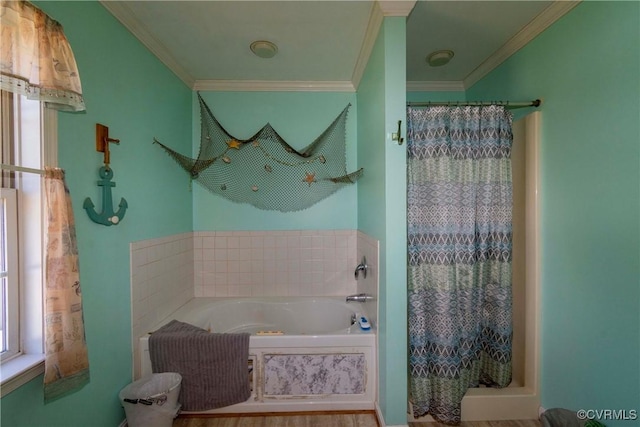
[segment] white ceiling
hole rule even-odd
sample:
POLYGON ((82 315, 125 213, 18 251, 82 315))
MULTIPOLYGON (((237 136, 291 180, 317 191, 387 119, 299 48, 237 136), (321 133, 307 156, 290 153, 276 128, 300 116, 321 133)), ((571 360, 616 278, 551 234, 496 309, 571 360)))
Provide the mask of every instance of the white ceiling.
POLYGON ((471 72, 550 5, 551 1, 418 1, 408 18, 407 25, 407 81, 455 81, 464 80, 471 72), (454 50, 455 55, 448 65, 441 67, 431 67, 426 64, 425 58, 429 53, 441 49, 454 50))
MULTIPOLYGON (((383 16, 395 14, 394 7, 405 8, 400 14, 406 16, 412 3, 388 1, 379 3, 369 0, 345 1, 313 0, 275 1, 167 1, 102 1, 103 5, 188 85, 196 89, 238 89, 246 86, 279 88, 285 90, 290 87, 336 90, 354 90, 358 84, 383 16), (273 58, 265 59, 254 56, 248 47, 254 40, 268 40, 278 45, 278 52, 273 58)), ((407 82, 415 89, 463 89, 476 81, 574 6, 578 1, 418 1, 407 19, 407 82), (448 65, 436 68, 427 66, 424 58, 436 49, 451 49, 456 54, 448 65)))

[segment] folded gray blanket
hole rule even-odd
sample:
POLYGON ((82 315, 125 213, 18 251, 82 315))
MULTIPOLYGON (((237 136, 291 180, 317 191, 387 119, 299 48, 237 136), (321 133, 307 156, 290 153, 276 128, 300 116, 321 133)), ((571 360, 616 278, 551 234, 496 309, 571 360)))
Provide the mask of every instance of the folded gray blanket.
POLYGON ((183 322, 174 319, 150 335, 149 348, 153 373, 168 372, 176 372, 182 375, 181 391, 179 400, 184 411, 200 411, 218 408, 246 401, 250 396, 250 386, 247 365, 250 333, 234 334, 216 334, 183 322))

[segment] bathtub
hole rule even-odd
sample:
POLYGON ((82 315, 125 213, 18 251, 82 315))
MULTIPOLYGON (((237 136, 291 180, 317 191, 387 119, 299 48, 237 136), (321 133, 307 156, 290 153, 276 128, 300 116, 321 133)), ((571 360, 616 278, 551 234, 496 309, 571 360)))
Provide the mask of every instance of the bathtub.
MULTIPOLYGON (((253 389, 249 401, 205 413, 234 413, 351 410, 374 410, 377 374, 375 323, 369 331, 363 331, 353 319, 361 315, 367 316, 367 303, 346 303, 344 298, 240 298, 228 299, 199 297, 193 299, 157 324, 154 330, 174 319, 201 327, 215 333, 250 333, 248 375, 253 389)), ((140 377, 152 374, 148 348, 148 334, 139 338, 140 377)))

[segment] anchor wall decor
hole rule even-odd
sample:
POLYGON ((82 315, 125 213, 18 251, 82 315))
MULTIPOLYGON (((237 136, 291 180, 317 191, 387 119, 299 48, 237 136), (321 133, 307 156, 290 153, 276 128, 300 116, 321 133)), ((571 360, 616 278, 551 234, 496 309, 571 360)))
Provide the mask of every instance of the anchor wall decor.
POLYGON ((107 226, 116 225, 123 219, 128 205, 126 200, 122 197, 118 207, 118 211, 114 213, 113 206, 112 192, 111 188, 116 186, 115 182, 111 181, 113 177, 113 172, 109 165, 110 161, 109 143, 120 144, 118 139, 109 138, 108 131, 108 127, 100 124, 96 124, 96 150, 100 152, 104 153, 104 166, 99 169, 99 175, 101 179, 96 184, 102 188, 102 207, 103 209, 101 213, 96 212, 94 204, 88 196, 85 200, 83 206, 92 221, 107 226))

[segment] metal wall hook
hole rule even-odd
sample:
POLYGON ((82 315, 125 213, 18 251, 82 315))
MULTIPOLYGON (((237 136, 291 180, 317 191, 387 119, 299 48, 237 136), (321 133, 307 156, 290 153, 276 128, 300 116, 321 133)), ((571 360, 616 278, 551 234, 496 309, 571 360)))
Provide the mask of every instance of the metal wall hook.
POLYGON ((354 274, 356 281, 359 277, 359 274, 362 270, 364 278, 368 277, 367 276, 367 272, 368 268, 367 261, 365 256, 363 256, 363 257, 360 264, 356 267, 354 274))
POLYGON ((393 141, 397 141, 398 145, 402 145, 404 141, 404 139, 401 135, 401 120, 398 120, 398 129, 397 133, 392 133, 391 138, 393 141))

